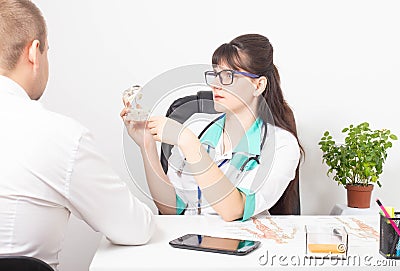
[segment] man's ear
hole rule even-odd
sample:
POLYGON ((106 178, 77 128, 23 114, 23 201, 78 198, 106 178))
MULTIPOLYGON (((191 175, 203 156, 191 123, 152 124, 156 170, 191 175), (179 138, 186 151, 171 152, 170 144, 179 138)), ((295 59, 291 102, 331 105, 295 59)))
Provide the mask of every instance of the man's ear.
POLYGON ((265 76, 261 76, 261 77, 257 79, 257 83, 256 88, 253 95, 256 97, 260 95, 264 92, 266 88, 268 83, 268 79, 265 76))
POLYGON ((39 64, 39 60, 40 48, 39 50, 40 43, 38 40, 34 40, 29 46, 28 49, 28 56, 29 62, 30 62, 35 66, 37 66, 39 64))

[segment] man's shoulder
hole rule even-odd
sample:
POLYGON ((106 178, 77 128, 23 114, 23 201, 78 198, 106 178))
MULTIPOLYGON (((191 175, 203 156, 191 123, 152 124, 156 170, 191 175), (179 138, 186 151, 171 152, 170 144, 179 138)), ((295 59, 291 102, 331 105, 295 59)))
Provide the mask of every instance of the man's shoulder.
POLYGON ((87 133, 88 129, 83 125, 79 122, 71 117, 49 110, 38 104, 38 107, 36 111, 37 115, 33 121, 37 122, 38 129, 49 130, 54 133, 61 134, 64 136, 73 135, 87 133))

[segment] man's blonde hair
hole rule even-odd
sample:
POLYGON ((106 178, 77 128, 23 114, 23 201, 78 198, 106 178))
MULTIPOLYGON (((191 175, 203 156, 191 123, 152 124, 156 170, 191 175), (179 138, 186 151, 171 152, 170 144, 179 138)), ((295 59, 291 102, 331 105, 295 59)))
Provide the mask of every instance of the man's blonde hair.
POLYGON ((5 70, 12 71, 16 66, 26 46, 34 40, 39 40, 40 44, 39 47, 41 54, 44 51, 47 34, 46 24, 41 12, 34 3, 28 0, 0 0, 0 67, 5 70))

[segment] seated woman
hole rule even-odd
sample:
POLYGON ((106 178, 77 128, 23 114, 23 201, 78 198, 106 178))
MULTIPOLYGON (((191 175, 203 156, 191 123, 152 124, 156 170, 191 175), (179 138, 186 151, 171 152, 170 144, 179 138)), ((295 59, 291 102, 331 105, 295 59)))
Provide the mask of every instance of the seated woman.
POLYGON ((143 159, 147 182, 154 201, 161 214, 219 214, 225 221, 244 220, 261 213, 267 213, 281 197, 296 173, 302 150, 298 140, 290 109, 283 96, 278 72, 273 62, 273 49, 267 37, 256 34, 249 34, 240 36, 216 49, 212 58, 213 70, 205 72, 206 83, 212 88, 215 110, 222 114, 195 114, 182 125, 174 120, 161 116, 150 117, 147 122, 133 122, 126 120, 127 108, 123 109, 121 113, 129 134, 140 148, 143 159), (164 174, 156 148, 156 141, 174 145, 169 162, 168 174, 164 174))

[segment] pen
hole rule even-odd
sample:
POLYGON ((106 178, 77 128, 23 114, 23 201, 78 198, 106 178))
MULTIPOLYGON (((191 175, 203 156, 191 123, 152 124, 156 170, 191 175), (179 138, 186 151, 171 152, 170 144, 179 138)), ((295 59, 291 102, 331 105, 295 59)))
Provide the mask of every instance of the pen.
POLYGON ((400 230, 395 223, 390 217, 386 210, 382 204, 379 199, 376 199, 376 201, 377 203, 384 213, 386 218, 389 220, 393 228, 397 233, 400 237, 400 230))
MULTIPOLYGON (((400 236, 397 236, 397 240, 396 253, 396 257, 400 257, 400 236)), ((397 215, 396 216, 397 218, 397 215)))
POLYGON ((198 205, 197 214, 200 215, 201 213, 201 190, 199 186, 197 186, 198 190, 198 205))

